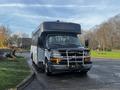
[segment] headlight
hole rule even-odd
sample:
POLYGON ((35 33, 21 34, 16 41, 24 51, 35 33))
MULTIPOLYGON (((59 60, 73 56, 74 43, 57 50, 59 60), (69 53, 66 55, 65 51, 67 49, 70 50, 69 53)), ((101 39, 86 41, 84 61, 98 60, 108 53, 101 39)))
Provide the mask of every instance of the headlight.
POLYGON ((61 53, 60 55, 59 51, 52 51, 51 56, 52 57, 56 57, 60 58, 61 57, 61 53))

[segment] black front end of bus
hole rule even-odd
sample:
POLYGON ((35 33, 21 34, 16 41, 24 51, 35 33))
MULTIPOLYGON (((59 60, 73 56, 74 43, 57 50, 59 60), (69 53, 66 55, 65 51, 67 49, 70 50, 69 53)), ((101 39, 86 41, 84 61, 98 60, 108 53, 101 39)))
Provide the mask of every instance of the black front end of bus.
POLYGON ((90 56, 90 51, 86 49, 81 48, 81 49, 79 48, 77 49, 73 48, 75 49, 71 48, 68 48, 70 49, 65 49, 53 50, 49 51, 51 52, 51 55, 47 63, 47 67, 48 71, 46 71, 50 73, 63 72, 69 72, 74 71, 85 72, 85 73, 89 71, 92 66, 92 64, 90 56))

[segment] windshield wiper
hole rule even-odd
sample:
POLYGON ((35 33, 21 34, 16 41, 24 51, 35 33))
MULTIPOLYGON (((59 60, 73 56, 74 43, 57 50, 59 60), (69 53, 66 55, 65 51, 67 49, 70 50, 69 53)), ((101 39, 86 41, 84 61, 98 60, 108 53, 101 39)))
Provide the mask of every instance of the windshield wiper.
POLYGON ((65 46, 65 45, 57 43, 53 44, 48 45, 50 46, 63 46, 61 47, 65 46))

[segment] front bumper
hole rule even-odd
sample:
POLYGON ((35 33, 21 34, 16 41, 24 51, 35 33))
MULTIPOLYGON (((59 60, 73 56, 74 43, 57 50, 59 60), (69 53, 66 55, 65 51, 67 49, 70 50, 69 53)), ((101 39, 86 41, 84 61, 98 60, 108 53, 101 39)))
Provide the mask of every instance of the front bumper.
POLYGON ((77 65, 69 65, 71 66, 63 65, 52 65, 50 66, 50 70, 53 72, 58 72, 71 71, 80 71, 85 70, 86 71, 90 70, 92 66, 92 62, 88 64, 83 64, 79 65, 75 66, 77 65))

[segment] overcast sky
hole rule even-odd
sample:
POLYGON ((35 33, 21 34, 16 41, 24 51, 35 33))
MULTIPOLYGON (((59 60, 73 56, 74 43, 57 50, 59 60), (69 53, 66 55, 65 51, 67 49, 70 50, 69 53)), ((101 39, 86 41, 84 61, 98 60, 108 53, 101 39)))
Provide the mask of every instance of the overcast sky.
POLYGON ((32 31, 36 29, 39 24, 44 21, 52 21, 56 20, 72 22, 78 23, 82 25, 82 29, 89 29, 96 25, 97 25, 107 20, 111 17, 116 16, 114 15, 120 14, 120 0, 0 0, 0 25, 4 25, 9 26, 10 29, 14 32, 24 32, 29 34, 30 35, 32 31))

